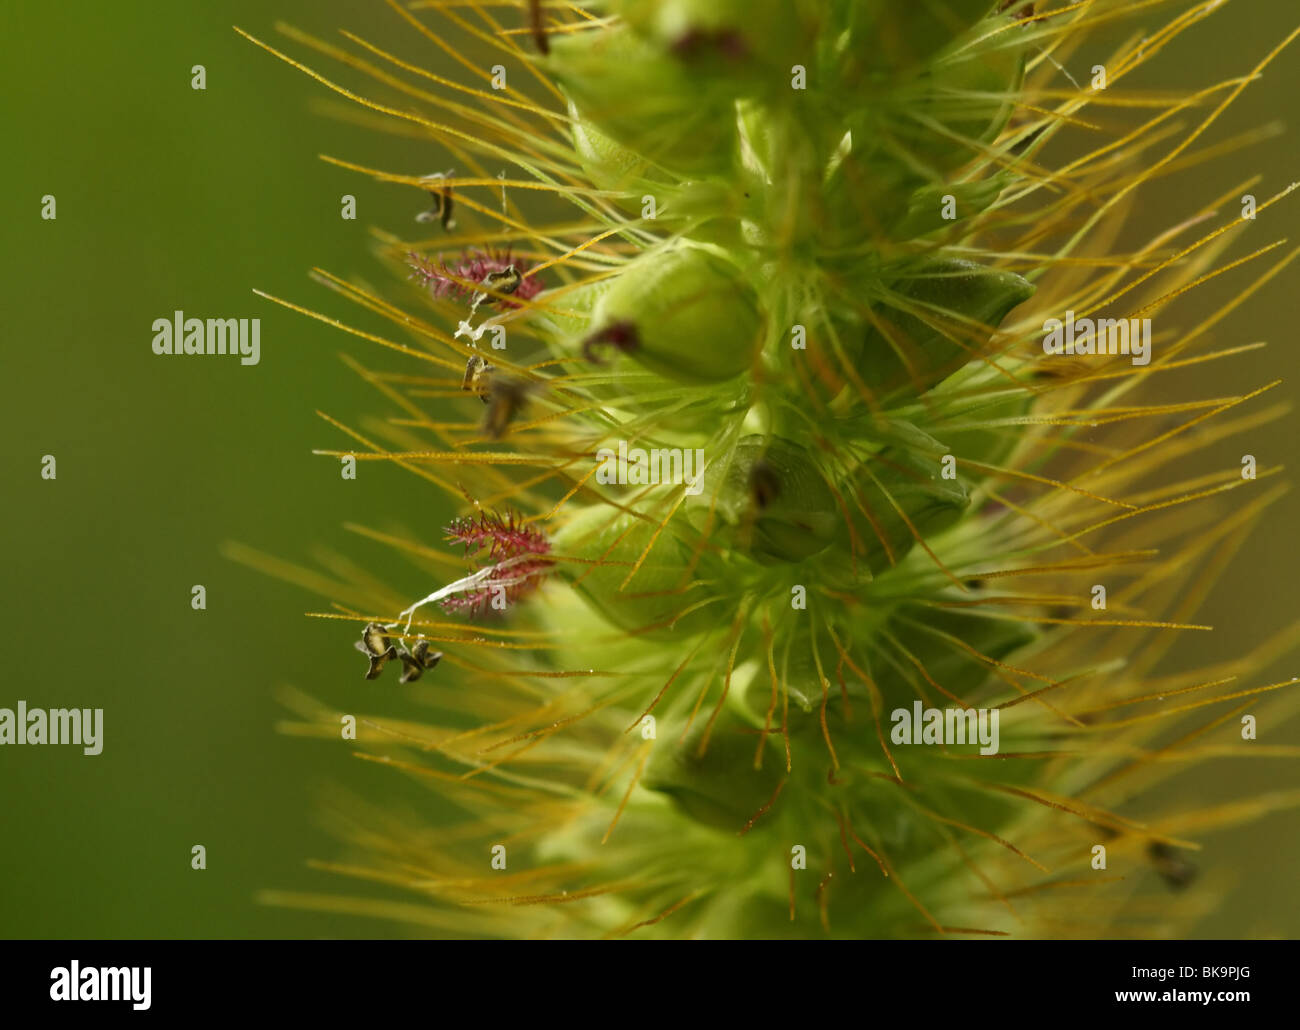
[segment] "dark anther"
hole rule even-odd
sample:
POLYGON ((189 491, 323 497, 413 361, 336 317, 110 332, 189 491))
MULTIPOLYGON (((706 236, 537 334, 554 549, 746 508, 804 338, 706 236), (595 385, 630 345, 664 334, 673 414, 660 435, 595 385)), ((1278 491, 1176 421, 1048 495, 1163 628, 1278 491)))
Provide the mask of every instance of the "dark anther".
POLYGON ((501 438, 510 424, 524 405, 529 389, 529 383, 516 377, 498 376, 489 376, 485 400, 487 404, 482 427, 485 436, 494 440, 501 438))
POLYGON ((511 264, 501 271, 489 272, 482 280, 480 284, 497 293, 508 295, 513 294, 518 288, 522 281, 522 277, 515 265, 511 264))
MULTIPOLYGON (((443 230, 449 230, 455 227, 455 222, 452 215, 453 205, 453 196, 451 188, 434 189, 430 188, 428 191, 435 205, 429 210, 416 215, 416 222, 426 223, 440 221, 443 230)), ((443 172, 424 177, 428 180, 435 180, 444 178, 443 172)))
MULTIPOLYGON (((480 285, 499 295, 510 295, 516 293, 523 281, 523 277, 513 263, 501 270, 488 272, 480 281, 480 285)), ((476 311, 480 304, 489 301, 501 301, 501 296, 493 296, 485 291, 478 291, 473 298, 470 307, 471 312, 476 311)))
POLYGON ((355 642, 355 648, 366 655, 370 664, 364 679, 373 680, 379 677, 386 662, 398 657, 398 651, 386 634, 383 626, 373 622, 366 625, 363 630, 361 640, 355 642))
POLYGON ((1149 845, 1147 852, 1149 858, 1158 873, 1168 886, 1175 889, 1184 889, 1194 880, 1198 872, 1197 867, 1185 858, 1175 849, 1161 842, 1154 842, 1149 845))
POLYGON ((628 353, 639 347, 639 335, 634 324, 627 321, 619 321, 610 324, 587 337, 582 344, 583 357, 596 364, 604 364, 604 360, 597 356, 595 348, 599 346, 610 346, 624 353, 628 353))
POLYGON ((429 645, 427 641, 419 640, 410 653, 402 651, 399 656, 404 666, 404 671, 398 682, 405 683, 412 682, 419 679, 424 670, 435 668, 443 656, 441 652, 429 653, 429 645))
POLYGON ((462 383, 462 389, 475 392, 485 404, 489 402, 489 390, 491 379, 490 373, 495 369, 480 354, 474 353, 468 359, 462 383))

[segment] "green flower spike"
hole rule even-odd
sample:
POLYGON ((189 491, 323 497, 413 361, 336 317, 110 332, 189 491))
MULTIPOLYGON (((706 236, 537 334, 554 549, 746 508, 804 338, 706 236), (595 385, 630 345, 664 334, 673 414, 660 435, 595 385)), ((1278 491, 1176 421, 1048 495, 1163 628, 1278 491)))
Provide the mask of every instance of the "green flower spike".
MULTIPOLYGON (((375 694, 357 748, 428 783, 437 797, 418 815, 351 809, 349 872, 414 897, 414 905, 273 894, 280 902, 390 913, 447 936, 843 937, 1180 935, 1217 902, 1183 857, 1208 833, 1298 801, 1293 789, 1227 803, 1170 803, 1153 789, 1186 765, 1251 748, 1236 724, 1244 709, 1276 728, 1295 694, 1253 672, 1294 640, 1290 631, 1218 667, 1187 668, 1178 652, 1215 572, 1277 493, 1269 475, 1215 466, 1201 444, 1255 429, 1254 394, 1195 403, 1168 370, 1224 358, 1205 332, 1238 304, 1230 294, 1209 323, 1183 322, 1182 294, 1227 289, 1212 270, 1241 231, 1269 234, 1263 198, 1255 222, 1194 204, 1152 242, 1111 249, 1135 193, 1214 151, 1194 149, 1223 109, 1178 93, 1127 95, 1129 75, 1158 62, 1213 4, 1173 0, 1163 29, 1145 25, 1114 52, 1093 32, 1151 4, 950 0, 581 0, 536 5, 522 33, 489 4, 392 6, 437 62, 427 72, 366 42, 361 58, 293 31, 295 43, 374 79, 383 95, 311 70, 328 87, 400 127, 410 161, 375 178, 427 205, 429 166, 467 169, 437 179, 435 240, 381 237, 382 254, 405 277, 412 253, 424 280, 389 299, 330 275, 321 280, 394 324, 384 367, 363 372, 391 409, 331 451, 400 464, 461 509, 448 540, 465 546, 468 571, 429 527, 430 503, 370 476, 372 505, 419 530, 366 534, 419 558, 419 568, 390 588, 340 565, 329 616, 357 622, 372 667, 403 654, 407 695, 428 707, 416 723, 400 694, 375 694), (1102 320, 1149 319, 1148 355, 1102 348, 1102 320), (1045 349, 1047 322, 1068 317, 1098 328, 1074 354, 1045 349), (1108 71, 1105 88, 1077 86, 1064 69, 1084 47, 1108 71), (505 294, 454 269, 497 269, 508 246, 514 276, 505 294), (467 365, 491 366, 487 419, 475 390, 459 388, 467 365), (484 49, 461 53, 448 40, 449 25, 484 49)), ((1282 49, 1213 93, 1233 100, 1282 49)), ((302 708, 304 720, 337 727, 337 713, 302 708)))

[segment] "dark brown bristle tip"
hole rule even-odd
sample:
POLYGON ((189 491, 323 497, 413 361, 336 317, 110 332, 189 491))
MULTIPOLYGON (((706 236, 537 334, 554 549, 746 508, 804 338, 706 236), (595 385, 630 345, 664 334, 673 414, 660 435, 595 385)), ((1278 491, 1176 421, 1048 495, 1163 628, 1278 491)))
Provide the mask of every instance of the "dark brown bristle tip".
POLYGON ((541 0, 530 0, 530 27, 534 42, 539 52, 544 55, 549 55, 549 40, 544 26, 542 6, 541 0))

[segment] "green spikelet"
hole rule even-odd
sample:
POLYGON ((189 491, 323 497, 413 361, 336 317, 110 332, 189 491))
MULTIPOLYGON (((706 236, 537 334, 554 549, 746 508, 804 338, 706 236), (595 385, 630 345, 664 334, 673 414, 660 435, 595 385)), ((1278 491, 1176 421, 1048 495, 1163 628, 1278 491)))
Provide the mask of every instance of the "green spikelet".
MULTIPOLYGON (((1162 245, 1111 261, 1093 219, 1158 168, 1142 133, 1067 164, 1048 148, 1099 92, 1068 88, 1050 60, 1120 14, 1123 3, 1039 4, 962 0, 612 0, 538 8, 531 56, 516 33, 488 36, 510 79, 498 96, 474 84, 481 108, 418 89, 422 109, 366 103, 446 141, 465 174, 439 179, 465 229, 413 241, 384 237, 384 255, 418 270, 425 312, 414 316, 338 279, 332 285, 401 326, 431 379, 366 373, 400 416, 350 440, 447 488, 469 518, 448 528, 446 555, 467 555, 444 579, 384 590, 358 579, 332 598, 357 628, 378 622, 420 682, 406 686, 438 713, 419 725, 391 718, 384 688, 363 695, 372 711, 358 747, 428 776, 455 815, 359 835, 365 874, 422 895, 421 925, 465 935, 792 937, 1071 936, 1180 933, 1214 899, 1166 889, 1153 856, 1184 853, 1200 834, 1246 816, 1248 805, 1148 813, 1139 802, 1169 767, 1145 760, 1174 725, 1176 749, 1204 732, 1234 745, 1233 707, 1279 687, 1160 665, 1179 635, 1200 631, 1189 605, 1215 561, 1275 495, 1265 481, 1203 464, 1180 430, 1187 418, 1149 387, 1193 346, 1160 314, 1151 353, 1050 355, 1042 345, 1047 319, 1139 316, 1206 272, 1204 263, 1172 263, 1162 245), (510 198, 499 208, 495 167, 513 154, 510 198), (1140 418, 1140 436, 1087 432, 1140 418), (417 646, 447 655, 420 674, 417 646), (525 184, 551 197, 517 209, 525 184), (1144 272, 1163 261, 1158 290, 1144 272)), ((1110 93, 1146 57, 1133 45, 1110 58, 1110 93)), ((503 30, 487 6, 451 21, 480 35, 503 30)), ((421 528, 414 539, 372 535, 426 557, 444 547, 421 528)), ((409 522, 424 515, 397 491, 378 502, 409 522)), ((430 182, 406 171, 380 178, 428 191, 430 182)), ((337 725, 337 714, 304 707, 307 718, 337 725)), ((1296 801, 1284 791, 1253 810, 1296 801)))

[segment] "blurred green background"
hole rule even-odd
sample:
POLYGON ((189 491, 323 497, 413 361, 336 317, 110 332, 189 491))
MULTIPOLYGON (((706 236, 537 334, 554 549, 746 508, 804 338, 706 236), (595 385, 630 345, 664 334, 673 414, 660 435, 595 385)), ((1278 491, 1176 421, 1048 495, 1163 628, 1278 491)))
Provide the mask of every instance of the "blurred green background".
MULTIPOLYGON (((277 18, 329 39, 343 26, 437 71, 450 62, 378 0, 232 0, 50 4, 41 0, 7 0, 0 8, 4 231, 3 269, 3 612, 9 642, 0 706, 105 708, 104 754, 90 759, 72 748, 0 748, 0 937, 127 937, 372 936, 403 932, 377 921, 272 908, 254 901, 261 888, 358 892, 356 884, 305 868, 305 859, 338 854, 316 819, 321 785, 334 780, 363 795, 401 795, 406 785, 327 744, 276 734, 275 685, 289 683, 335 706, 385 686, 361 681, 362 659, 340 641, 338 627, 302 618, 320 599, 222 558, 220 545, 230 539, 303 563, 319 544, 373 558, 380 576, 421 589, 408 567, 341 530, 346 520, 381 526, 396 518, 434 538, 449 509, 398 471, 364 465, 358 482, 342 481, 336 462, 309 452, 342 443, 315 408, 354 424, 383 404, 336 359, 340 352, 372 358, 368 345, 253 296, 253 287, 366 324, 306 277, 311 265, 389 286, 389 274, 370 253, 369 226, 410 234, 420 196, 321 163, 320 152, 407 174, 433 171, 450 163, 431 142, 388 136, 320 115, 324 89, 235 35, 233 23, 302 57, 272 31, 277 18), (167 359, 150 353, 151 322, 179 308, 198 317, 260 317, 262 358, 253 368, 222 357, 167 359), (41 455, 57 456, 58 480, 40 479, 41 455), (340 219, 342 194, 357 196, 358 220, 340 219), (57 221, 39 218, 42 195, 57 196, 57 221), (206 846, 208 869, 190 870, 191 845, 206 846), (191 90, 191 65, 206 66, 207 91, 191 90), (190 609, 192 585, 207 587, 207 611, 190 609)), ((1300 570, 1289 507, 1284 501, 1246 545, 1202 614, 1218 631, 1180 644, 1180 662, 1219 660, 1266 637, 1296 616, 1300 570)), ((1300 827, 1290 812, 1208 840, 1201 864, 1232 869, 1237 883, 1224 906, 1198 929, 1202 935, 1300 934, 1294 858, 1300 827)), ((1292 0, 1240 0, 1184 36, 1137 86, 1194 86, 1245 72, 1295 24, 1292 0)), ((1202 381, 1217 395, 1295 373, 1300 362, 1293 342, 1294 274, 1289 270, 1215 333, 1222 346, 1267 338, 1273 346, 1236 363, 1212 365, 1202 381)), ((1162 182, 1138 216, 1164 226, 1257 170, 1262 199, 1294 176, 1297 137, 1276 136, 1240 154, 1162 182)), ((1206 138, 1212 141, 1291 115, 1300 80, 1300 48, 1277 61, 1206 138)), ((1296 784, 1293 766, 1272 761, 1198 768, 1170 791, 1187 802, 1296 784)), ((1251 438, 1261 465, 1298 466, 1295 416, 1251 438)), ((1295 201, 1260 226, 1256 241, 1296 234, 1295 201)), ((1184 309, 1189 319, 1228 297, 1227 285, 1184 309)), ((1296 743, 1295 725, 1260 728, 1269 743, 1296 743)), ((1297 663, 1283 662, 1254 682, 1290 676, 1297 663)))

